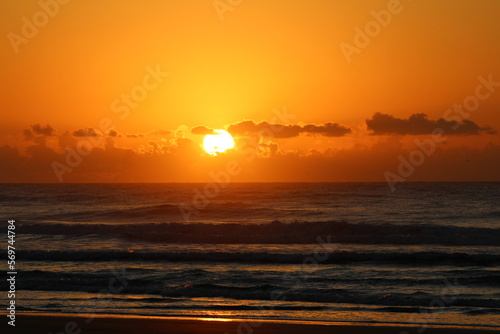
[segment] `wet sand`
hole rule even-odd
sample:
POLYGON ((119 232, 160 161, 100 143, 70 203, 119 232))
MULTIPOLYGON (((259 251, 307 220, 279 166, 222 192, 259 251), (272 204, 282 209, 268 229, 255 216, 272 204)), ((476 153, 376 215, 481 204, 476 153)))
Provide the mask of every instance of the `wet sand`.
POLYGON ((461 333, 465 334, 480 333, 500 333, 500 330, 448 327, 437 328, 429 326, 422 331, 422 327, 377 325, 363 324, 344 324, 340 323, 330 324, 313 324, 293 322, 280 322, 248 320, 217 320, 182 318, 139 317, 123 316, 97 316, 93 318, 88 316, 81 315, 18 314, 16 318, 16 327, 7 325, 7 317, 3 315, 4 320, 0 326, 2 333, 87 334, 139 333, 143 334, 164 333, 195 333, 262 334, 281 333, 293 334, 297 333, 318 334, 334 333, 343 334, 351 333, 362 334, 444 334, 461 333))

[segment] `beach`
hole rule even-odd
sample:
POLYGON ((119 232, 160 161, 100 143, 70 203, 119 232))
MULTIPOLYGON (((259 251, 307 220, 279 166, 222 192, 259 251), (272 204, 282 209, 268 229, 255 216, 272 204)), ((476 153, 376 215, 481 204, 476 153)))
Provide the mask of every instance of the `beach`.
MULTIPOLYGON (((343 324, 339 323, 329 324, 299 323, 247 320, 211 319, 187 319, 152 317, 114 316, 97 316, 93 319, 83 315, 74 315, 22 314, 17 317, 15 329, 10 325, 5 333, 16 333, 45 334, 49 333, 56 334, 64 333, 71 334, 81 333, 96 334, 135 333, 147 334, 160 333, 194 334, 199 333, 232 333, 259 334, 282 333, 293 334, 297 333, 322 334, 330 333, 345 334, 349 333, 368 334, 410 334, 414 333, 441 334, 461 333, 465 334, 482 333, 500 333, 500 330, 494 330, 454 327, 450 326, 444 327, 433 327, 395 326, 367 324, 343 324)), ((0 328, 6 328, 5 320, 0 328)))

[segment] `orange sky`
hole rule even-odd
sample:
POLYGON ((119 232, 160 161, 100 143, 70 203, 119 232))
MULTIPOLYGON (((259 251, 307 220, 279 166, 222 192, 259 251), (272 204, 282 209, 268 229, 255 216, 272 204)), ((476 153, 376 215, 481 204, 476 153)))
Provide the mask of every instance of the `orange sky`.
POLYGON ((388 171, 406 180, 499 180, 500 154, 500 86, 495 82, 500 82, 500 2, 487 0, 467 1, 421 0, 415 1, 225 0, 129 1, 5 0, 0 3, 1 52, 0 129, 0 182, 130 182, 207 181, 210 174, 224 169, 228 161, 235 160, 242 169, 232 178, 236 181, 386 181, 388 171), (475 99, 480 102, 444 131, 446 139, 407 177, 398 172, 401 156, 407 160, 418 146, 414 141, 430 139, 432 130, 449 124, 443 121, 459 114, 446 111, 456 104, 473 103, 475 99), (191 133, 191 129, 199 125, 212 129, 238 129, 242 131, 233 134, 236 140, 236 149, 216 157, 208 156, 202 148, 203 135, 191 133), (87 137, 81 137, 82 129, 94 129, 97 135, 93 151, 72 166, 67 165, 68 147, 75 149, 87 137), (248 125, 261 130, 275 123, 287 125, 284 133, 249 131, 248 125), (277 117, 277 113, 293 115, 289 118, 277 117), (357 52, 346 54, 346 45, 357 52), (103 119, 110 124, 102 128, 103 119))

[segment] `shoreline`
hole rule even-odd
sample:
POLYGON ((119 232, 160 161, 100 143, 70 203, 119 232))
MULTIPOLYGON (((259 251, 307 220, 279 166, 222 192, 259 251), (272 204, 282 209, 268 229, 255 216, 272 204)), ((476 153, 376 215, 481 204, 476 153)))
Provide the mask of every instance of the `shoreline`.
POLYGON ((16 314, 16 327, 8 325, 6 314, 2 312, 3 323, 0 328, 6 328, 8 333, 26 332, 33 333, 55 333, 76 333, 110 334, 119 333, 180 333, 232 333, 239 334, 294 333, 325 334, 334 332, 340 334, 348 333, 385 334, 418 334, 422 333, 435 334, 443 334, 460 333, 467 334, 480 333, 487 334, 500 333, 500 327, 492 328, 476 326, 431 325, 343 322, 317 322, 286 320, 270 320, 248 319, 173 317, 102 314, 78 314, 24 313, 16 314))

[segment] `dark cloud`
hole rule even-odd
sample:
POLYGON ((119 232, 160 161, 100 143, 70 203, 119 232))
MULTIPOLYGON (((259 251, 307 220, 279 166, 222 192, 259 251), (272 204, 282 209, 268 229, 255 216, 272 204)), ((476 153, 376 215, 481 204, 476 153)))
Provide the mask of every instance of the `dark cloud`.
POLYGON ((43 128, 40 124, 36 124, 31 126, 33 133, 44 136, 52 136, 54 133, 54 129, 49 125, 48 124, 44 127, 43 128))
POLYGON ((97 137, 98 135, 98 134, 94 128, 84 128, 86 129, 81 129, 74 131, 73 132, 73 136, 78 137, 97 137))
POLYGON ((302 128, 297 125, 292 125, 272 124, 264 121, 257 123, 251 120, 245 120, 240 122, 232 124, 229 126, 228 130, 231 134, 247 136, 261 132, 262 136, 273 136, 277 138, 288 138, 295 137, 299 135, 302 128))
POLYGON ((315 133, 320 134, 324 136, 331 137, 338 137, 346 135, 350 133, 351 129, 336 123, 329 122, 320 126, 314 125, 307 125, 303 127, 303 132, 314 134, 315 133))
POLYGON ((369 130, 373 131, 371 135, 415 135, 432 134, 434 130, 439 128, 443 130, 446 135, 477 135, 482 133, 493 134, 497 133, 489 126, 481 127, 472 121, 468 120, 464 120, 460 123, 453 121, 448 121, 443 118, 435 120, 429 120, 426 114, 421 113, 413 114, 407 119, 400 119, 388 114, 375 113, 372 118, 366 120, 366 124, 369 130))
POLYGON ((108 135, 112 137, 114 137, 118 136, 118 132, 114 130, 110 129, 112 130, 109 130, 108 135))
POLYGON ((245 121, 238 122, 230 125, 228 129, 229 132, 236 135, 238 134, 241 135, 247 135, 259 132, 264 126, 260 127, 262 126, 259 125, 265 123, 267 126, 268 122, 264 122, 258 123, 258 124, 251 120, 243 120, 245 121))
POLYGON ((214 130, 208 127, 201 125, 191 128, 191 133, 194 134, 201 135, 214 134, 214 130))
POLYGON ((295 125, 287 125, 287 126, 279 124, 269 124, 266 122, 262 122, 259 124, 266 123, 262 125, 262 129, 266 128, 272 131, 274 137, 279 138, 290 138, 299 136, 302 131, 303 133, 303 128, 302 130, 301 126, 295 125))
POLYGON ((24 133, 25 140, 32 141, 34 141, 40 144, 45 143, 45 137, 54 135, 55 130, 49 125, 48 124, 44 127, 39 124, 35 124, 31 126, 31 129, 27 129, 23 130, 23 135, 24 133))
POLYGON ((264 136, 272 136, 276 138, 290 138, 299 136, 301 134, 317 134, 332 137, 340 137, 350 133, 351 129, 339 124, 330 122, 320 125, 311 124, 301 125, 287 125, 264 122, 256 123, 251 120, 244 120, 230 125, 228 131, 235 135, 252 135, 260 132, 264 136))

